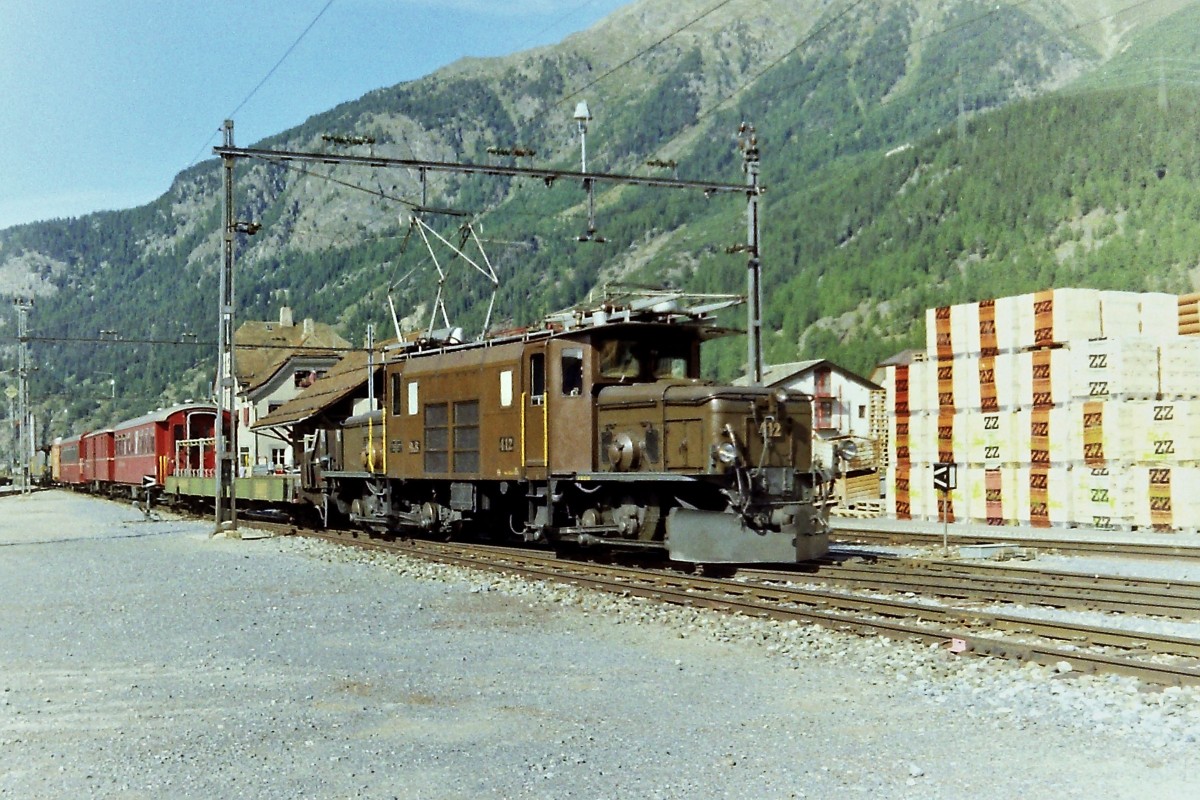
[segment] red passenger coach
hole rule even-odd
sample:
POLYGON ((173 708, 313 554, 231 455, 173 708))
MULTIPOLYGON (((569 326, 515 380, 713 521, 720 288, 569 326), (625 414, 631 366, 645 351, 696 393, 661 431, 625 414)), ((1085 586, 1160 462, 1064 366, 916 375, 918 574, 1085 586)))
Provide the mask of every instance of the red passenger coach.
POLYGON ((81 436, 81 483, 99 487, 112 483, 113 467, 113 430, 108 430, 86 433, 81 436))
POLYGON ((58 472, 54 477, 56 481, 68 485, 77 485, 82 483, 82 477, 81 450, 80 445, 82 436, 77 435, 62 440, 54 445, 58 453, 57 466, 58 472))
POLYGON ((191 470, 203 468, 202 464, 189 462, 194 457, 189 442, 213 438, 217 411, 215 406, 204 404, 183 404, 157 411, 119 424, 113 429, 114 465, 111 480, 116 484, 136 486, 151 484, 162 485, 168 475, 174 474, 176 469, 191 470))

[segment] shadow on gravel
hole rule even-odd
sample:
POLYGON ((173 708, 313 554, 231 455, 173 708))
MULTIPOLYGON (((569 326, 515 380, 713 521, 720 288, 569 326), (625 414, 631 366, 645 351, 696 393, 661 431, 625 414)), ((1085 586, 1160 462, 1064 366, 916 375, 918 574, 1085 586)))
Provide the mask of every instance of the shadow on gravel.
POLYGON ((55 539, 7 542, 0 542, 0 547, 13 547, 43 545, 68 544, 87 542, 96 542, 166 536, 187 533, 188 531, 180 529, 173 530, 86 537, 63 538, 55 539))

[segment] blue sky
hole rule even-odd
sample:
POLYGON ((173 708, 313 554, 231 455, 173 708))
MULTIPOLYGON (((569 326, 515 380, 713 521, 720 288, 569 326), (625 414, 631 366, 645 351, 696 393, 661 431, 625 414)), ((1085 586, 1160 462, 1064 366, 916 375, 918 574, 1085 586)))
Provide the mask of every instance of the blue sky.
MULTIPOLYGON (((330 0, 0 0, 0 228, 25 222, 142 205, 166 191, 175 174, 200 158, 209 157, 223 119, 236 109, 320 13, 330 0)), ((307 117, 372 90, 419 77, 463 56, 502 55, 557 41, 587 27, 630 0, 334 0, 283 63, 234 117, 236 143, 245 146, 301 122, 307 117)))

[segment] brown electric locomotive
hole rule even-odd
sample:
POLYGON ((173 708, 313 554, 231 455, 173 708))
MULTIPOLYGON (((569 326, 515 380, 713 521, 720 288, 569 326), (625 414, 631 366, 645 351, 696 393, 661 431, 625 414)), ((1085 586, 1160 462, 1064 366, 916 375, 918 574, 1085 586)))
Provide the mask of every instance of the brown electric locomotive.
POLYGON ((818 558, 826 552, 828 528, 821 511, 827 475, 815 470, 811 458, 811 401, 806 395, 782 390, 717 384, 700 378, 700 344, 725 333, 706 313, 681 312, 671 307, 630 305, 562 316, 538 329, 467 343, 430 340, 395 346, 385 358, 382 408, 316 434, 306 458, 304 483, 314 501, 379 534, 414 532, 443 537, 466 531, 569 546, 663 549, 674 560, 697 563, 793 562, 818 558))

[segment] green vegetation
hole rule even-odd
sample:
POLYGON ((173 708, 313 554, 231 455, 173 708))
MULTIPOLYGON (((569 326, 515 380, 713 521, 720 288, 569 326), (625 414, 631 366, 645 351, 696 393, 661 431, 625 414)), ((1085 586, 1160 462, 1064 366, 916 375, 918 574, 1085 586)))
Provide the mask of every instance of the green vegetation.
MULTIPOLYGON (((1156 58, 1195 60, 1200 53, 1200 7, 1194 5, 1136 35, 1122 54, 1102 66, 1066 22, 1055 28, 1021 4, 1003 7, 966 0, 941 13, 907 0, 864 6, 789 53, 740 92, 719 57, 754 76, 755 53, 713 54, 710 35, 654 57, 653 67, 601 83, 587 98, 598 119, 589 132, 589 167, 603 171, 640 172, 666 149, 680 164, 678 177, 743 181, 733 134, 741 120, 754 122, 763 148, 766 356, 772 362, 824 356, 860 373, 902 348, 923 346, 923 310, 931 306, 1058 286, 1187 291, 1200 264, 1200 158, 1191 121, 1200 116, 1200 93, 1162 68, 1145 73, 1156 58), (1043 91, 1068 73, 1082 76, 1054 93, 1043 91)), ((577 242, 586 227, 586 197, 577 184, 473 177, 431 180, 430 204, 474 211, 480 236, 501 281, 492 327, 530 323, 548 311, 573 305, 604 281, 677 286, 700 292, 745 292, 746 256, 727 252, 746 240, 742 198, 623 187, 597 189, 597 225, 605 244, 577 242)), ((239 165, 238 218, 260 221, 264 230, 238 242, 237 295, 239 319, 275 319, 280 305, 337 326, 348 339, 361 343, 368 322, 390 337, 389 292, 401 313, 428 325, 438 274, 419 236, 409 234, 400 197, 419 199, 412 176, 336 173, 363 192, 272 164, 239 165)), ((32 320, 35 335, 88 339, 114 329, 130 340, 214 339, 221 173, 212 160, 184 172, 165 198, 141 208, 23 226, 0 232, 0 261, 35 252, 67 265, 54 294, 39 298, 32 320)), ((586 53, 563 49, 485 70, 457 70, 370 93, 259 144, 264 147, 319 148, 321 133, 370 133, 381 154, 448 158, 497 163, 488 145, 536 148, 539 164, 577 170, 578 141, 564 95, 602 70, 586 53)), ((39 345, 33 392, 72 419, 105 423, 169 399, 205 394, 215 346, 39 345), (117 399, 110 396, 106 373, 117 374, 117 399)), ((492 290, 481 274, 437 245, 450 320, 474 336, 482 325, 492 290)), ((744 370, 745 343, 735 339, 714 343, 706 370, 726 380, 744 370)), ((425 219, 456 242, 461 218, 426 214, 425 219)), ((725 322, 741 327, 741 311, 730 311, 725 322)))

